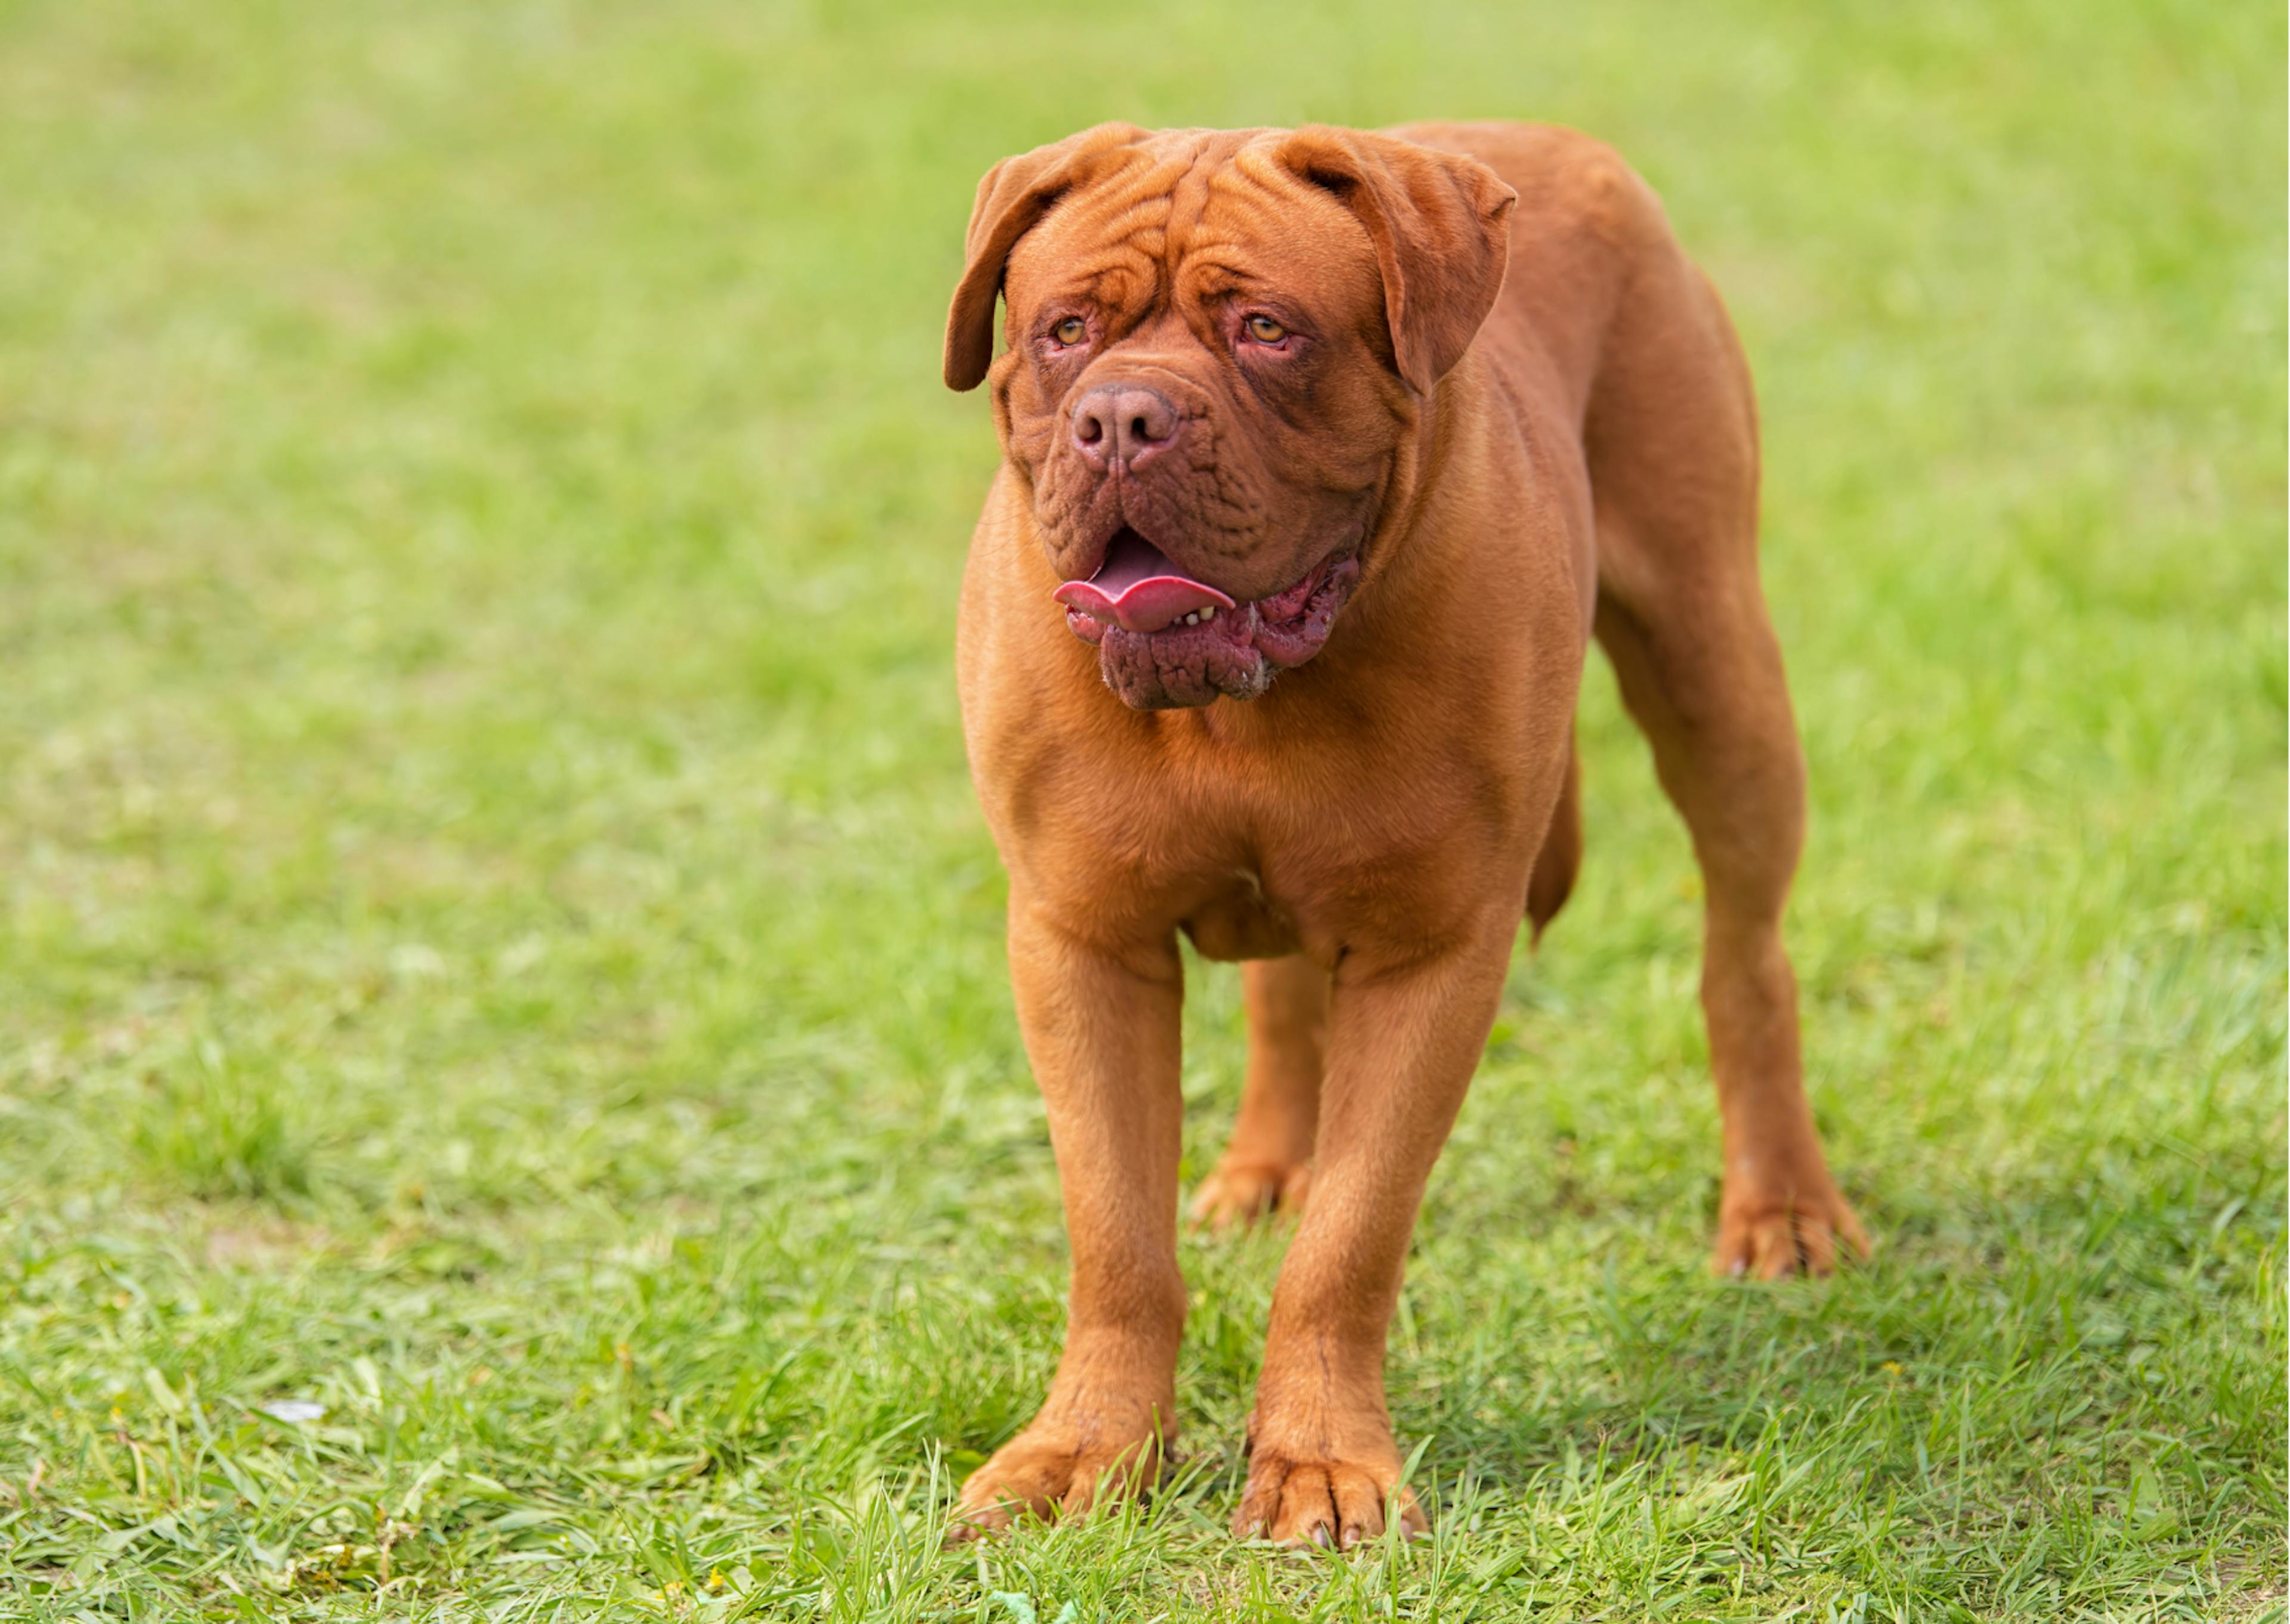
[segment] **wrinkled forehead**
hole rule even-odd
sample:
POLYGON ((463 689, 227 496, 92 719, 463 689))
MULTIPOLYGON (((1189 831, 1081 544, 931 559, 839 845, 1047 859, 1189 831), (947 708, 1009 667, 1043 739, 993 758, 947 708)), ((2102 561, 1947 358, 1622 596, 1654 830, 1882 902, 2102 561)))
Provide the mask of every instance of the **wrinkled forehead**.
POLYGON ((1015 310, 1055 299, 1084 298, 1113 308, 1137 310, 1173 297, 1202 299, 1236 291, 1299 300, 1321 315, 1381 308, 1381 284, 1372 243, 1357 219, 1332 196, 1279 164, 1273 156, 1273 132, 1166 132, 1123 152, 1121 164, 1061 197, 1010 253, 1005 292, 1015 310))

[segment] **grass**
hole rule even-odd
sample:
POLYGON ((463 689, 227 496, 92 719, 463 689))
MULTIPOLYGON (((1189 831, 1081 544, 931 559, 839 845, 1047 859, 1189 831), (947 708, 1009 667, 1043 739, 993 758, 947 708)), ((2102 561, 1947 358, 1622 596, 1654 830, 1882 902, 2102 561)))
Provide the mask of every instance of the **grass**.
MULTIPOLYGON (((804 4, 164 5, 15 0, 0 29, 0 1615, 75 1619, 1189 1619, 2281 1620, 2285 1583, 2285 35, 2277 10, 2204 4, 1239 5, 1187 0, 1129 12, 804 4), (1237 1547, 1223 1532, 1279 1235, 1186 1248, 1197 1295, 1179 1380, 1191 1475, 1149 1509, 942 1555, 935 1536, 950 1482, 1024 1420, 1055 1356, 1064 1255, 1049 1151, 1003 981, 1000 874, 965 786, 949 668, 955 580, 994 452, 984 404, 938 388, 939 326, 975 177, 996 157, 1089 123, 1375 122, 1427 114, 1555 117, 1618 142, 1730 296, 1759 373, 1769 453, 1767 571, 1814 770, 1814 834, 1793 915, 1813 1087, 1840 1176, 1884 1249, 1837 1283, 1752 1291, 1706 1278, 1717 1130, 1696 1015, 1693 868, 1600 668, 1585 702, 1589 849, 1583 886, 1535 960, 1521 953, 1494 1043, 1430 1196, 1393 1343, 1395 1419, 1440 1510, 1436 1541, 1336 1560, 1237 1547)), ((1213 1157, 1237 1092, 1233 972, 1201 966, 1188 1012, 1189 1179, 1213 1157)))

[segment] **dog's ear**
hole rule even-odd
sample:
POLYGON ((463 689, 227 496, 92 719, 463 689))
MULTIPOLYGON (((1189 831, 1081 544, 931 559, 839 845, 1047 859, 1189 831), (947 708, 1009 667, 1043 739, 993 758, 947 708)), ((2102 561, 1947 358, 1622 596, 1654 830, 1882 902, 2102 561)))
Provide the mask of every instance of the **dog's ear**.
POLYGON ((949 388, 965 392, 983 380, 992 359, 994 312, 1009 254, 1021 236, 1065 193, 1095 177, 1107 156, 1143 138, 1148 132, 1134 125, 1109 123, 998 163, 981 180, 966 236, 965 268, 950 305, 944 342, 943 376, 949 388))
POLYGON ((1360 220, 1373 244, 1383 286, 1387 322, 1399 374, 1417 392, 1426 392, 1461 359, 1493 307, 1503 281, 1508 255, 1507 218, 1518 198, 1493 171, 1475 160, 1392 137, 1323 126, 1308 126, 1293 131, 1277 148, 1277 162, 1298 176, 1333 193, 1360 220))

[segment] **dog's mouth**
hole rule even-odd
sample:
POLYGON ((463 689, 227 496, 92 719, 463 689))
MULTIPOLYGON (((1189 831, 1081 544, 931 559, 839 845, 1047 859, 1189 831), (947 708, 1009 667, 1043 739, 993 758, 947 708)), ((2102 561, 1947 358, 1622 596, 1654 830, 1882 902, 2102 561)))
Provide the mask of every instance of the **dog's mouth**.
POLYGON ((1076 636, 1099 647, 1103 679, 1125 701, 1138 709, 1201 706, 1221 696, 1253 700, 1266 691, 1277 671, 1304 664, 1321 650, 1359 574, 1357 556, 1349 550, 1330 554, 1288 588, 1269 596, 1244 603, 1187 573, 1134 529, 1125 525, 1110 540, 1098 571, 1086 580, 1068 580, 1053 593, 1076 636))
POLYGON ((1124 525, 1109 542, 1101 567, 1088 580, 1064 582, 1053 596, 1069 611, 1098 624, 1144 634, 1159 633, 1181 620, 1188 626, 1213 620, 1219 610, 1234 610, 1237 602, 1223 591, 1183 573, 1158 548, 1133 528, 1124 525))

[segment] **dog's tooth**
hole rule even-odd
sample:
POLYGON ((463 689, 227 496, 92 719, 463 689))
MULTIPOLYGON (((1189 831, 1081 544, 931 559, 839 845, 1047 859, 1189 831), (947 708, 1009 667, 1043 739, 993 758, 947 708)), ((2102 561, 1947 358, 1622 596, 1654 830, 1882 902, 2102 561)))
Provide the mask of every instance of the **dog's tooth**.
POLYGON ((1205 620, 1211 620, 1214 619, 1216 612, 1216 607, 1212 605, 1201 612, 1201 619, 1205 620))
POLYGON ((1189 612, 1185 618, 1185 623, 1189 626, 1198 624, 1200 620, 1198 612, 1189 612))

